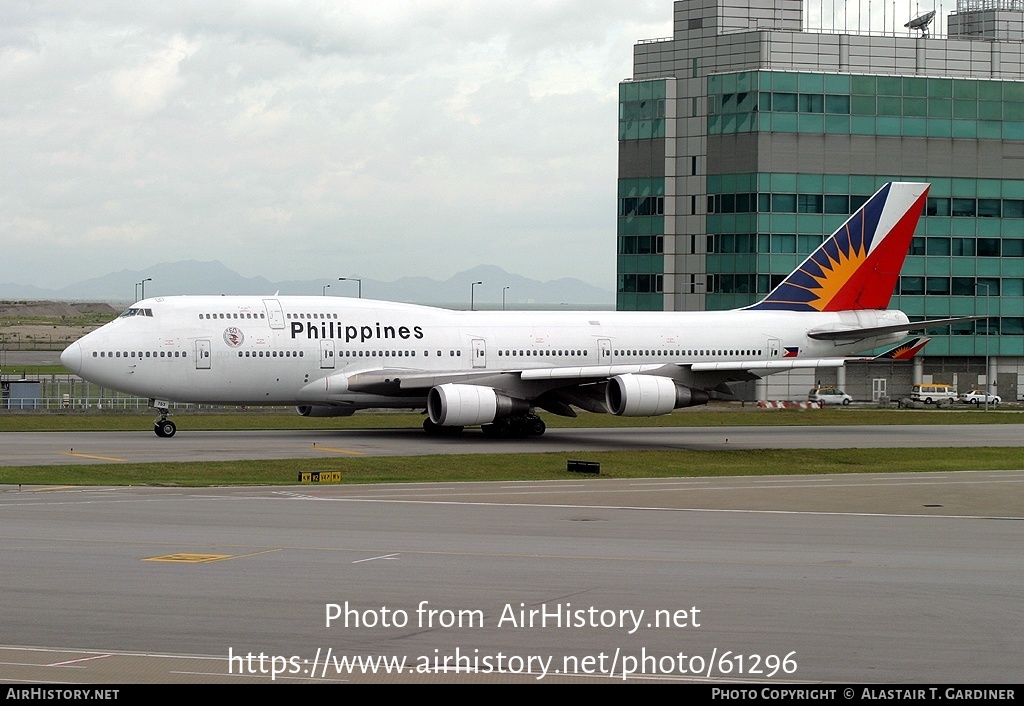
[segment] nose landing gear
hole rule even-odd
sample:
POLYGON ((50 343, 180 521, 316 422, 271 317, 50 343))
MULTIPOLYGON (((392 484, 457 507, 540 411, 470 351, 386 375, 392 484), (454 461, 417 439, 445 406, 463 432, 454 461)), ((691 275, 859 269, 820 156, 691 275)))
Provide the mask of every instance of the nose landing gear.
POLYGON ((165 419, 163 420, 157 420, 154 424, 154 431, 158 437, 172 437, 176 432, 176 425, 170 421, 165 419))
POLYGON ((169 408, 154 400, 150 404, 158 411, 160 415, 154 422, 154 431, 157 436, 163 438, 173 437, 176 432, 176 425, 171 421, 167 419, 170 413, 169 408))

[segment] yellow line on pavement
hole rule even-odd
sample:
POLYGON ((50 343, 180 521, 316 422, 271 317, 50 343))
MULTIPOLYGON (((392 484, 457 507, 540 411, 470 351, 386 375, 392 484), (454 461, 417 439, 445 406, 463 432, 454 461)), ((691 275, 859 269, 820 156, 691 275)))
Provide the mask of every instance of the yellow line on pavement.
POLYGON ((77 457, 93 459, 97 460, 116 461, 126 461, 126 459, 120 458, 99 456, 79 453, 73 452, 61 452, 63 455, 67 455, 77 457))
POLYGON ((339 449, 328 447, 319 446, 314 444, 314 448, 318 450, 326 451, 345 454, 354 455, 364 455, 363 452, 354 451, 343 449, 339 449))

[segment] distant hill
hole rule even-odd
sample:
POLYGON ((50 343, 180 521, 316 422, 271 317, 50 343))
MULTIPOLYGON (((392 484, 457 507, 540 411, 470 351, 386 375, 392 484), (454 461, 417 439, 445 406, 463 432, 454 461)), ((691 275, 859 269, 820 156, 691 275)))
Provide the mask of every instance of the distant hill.
POLYGON ((22 300, 16 301, 0 300, 0 317, 20 317, 31 318, 38 317, 50 319, 62 318, 70 319, 90 314, 97 314, 101 316, 113 316, 120 311, 104 302, 89 302, 71 303, 50 300, 34 301, 22 300))
MULTIPOLYGON (((0 298, 15 299, 79 301, 103 301, 121 304, 132 302, 137 283, 147 280, 144 290, 147 296, 222 294, 272 295, 276 292, 286 295, 321 295, 328 284, 327 295, 356 297, 358 282, 333 279, 298 280, 273 282, 262 277, 243 277, 218 261, 183 261, 157 265, 141 270, 124 270, 51 290, 32 286, 0 283, 0 298)), ((476 307, 482 309, 501 309, 503 287, 507 308, 537 308, 552 307, 614 309, 615 294, 572 277, 544 282, 509 273, 496 266, 482 265, 440 281, 424 277, 408 277, 389 282, 362 277, 362 297, 469 309, 472 282, 483 282, 474 289, 476 307)))

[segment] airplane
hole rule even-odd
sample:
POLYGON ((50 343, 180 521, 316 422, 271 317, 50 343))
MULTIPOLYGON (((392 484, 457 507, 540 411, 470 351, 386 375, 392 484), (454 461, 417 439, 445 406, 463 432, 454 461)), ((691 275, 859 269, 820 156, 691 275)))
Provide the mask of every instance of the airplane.
POLYGON ((728 384, 793 369, 841 366, 858 353, 901 341, 911 331, 978 317, 911 322, 902 311, 887 309, 925 201, 929 183, 893 182, 885 185, 760 302, 737 310, 696 312, 586 312, 460 311, 376 300, 307 296, 156 296, 136 303, 111 322, 71 344, 61 355, 62 365, 87 381, 148 399, 159 415, 153 426, 158 437, 173 437, 177 427, 168 418, 170 401, 226 405, 290 405, 305 417, 346 416, 365 408, 426 409, 424 429, 431 434, 455 434, 467 426, 480 426, 485 436, 540 437, 546 428, 536 409, 576 417, 575 408, 626 416, 652 416, 706 403, 714 396, 732 394, 728 384))

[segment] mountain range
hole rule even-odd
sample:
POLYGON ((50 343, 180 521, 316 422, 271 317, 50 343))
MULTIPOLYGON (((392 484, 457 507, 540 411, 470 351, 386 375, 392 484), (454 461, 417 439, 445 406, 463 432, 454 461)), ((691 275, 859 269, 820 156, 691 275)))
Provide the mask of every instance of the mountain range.
MULTIPOLYGON (((139 283, 146 279, 145 292, 147 296, 219 294, 232 295, 320 295, 325 292, 330 296, 357 296, 359 282, 323 279, 272 281, 262 277, 244 277, 217 261, 183 261, 155 265, 142 270, 124 270, 54 289, 0 282, 0 298, 105 301, 119 304, 132 303, 139 283)), ((471 288, 476 309, 501 309, 503 287, 507 308, 548 308, 552 307, 614 309, 615 296, 613 291, 599 288, 574 278, 540 281, 509 273, 496 266, 482 265, 456 274, 444 281, 421 277, 407 277, 388 282, 361 277, 362 297, 470 309, 471 288), (483 282, 474 288, 473 282, 483 282)))

